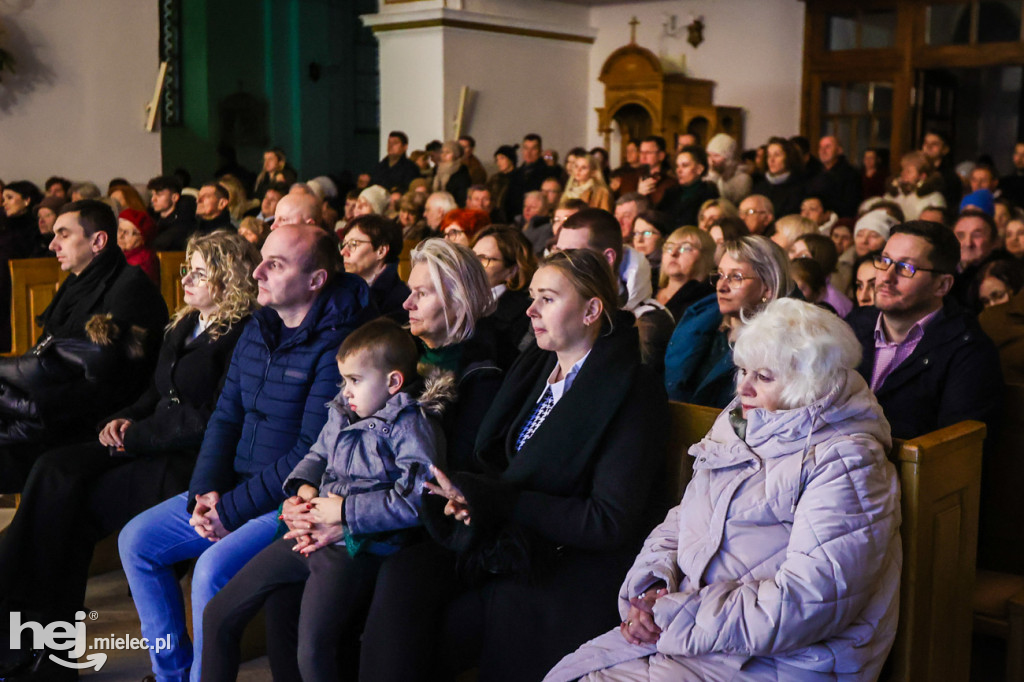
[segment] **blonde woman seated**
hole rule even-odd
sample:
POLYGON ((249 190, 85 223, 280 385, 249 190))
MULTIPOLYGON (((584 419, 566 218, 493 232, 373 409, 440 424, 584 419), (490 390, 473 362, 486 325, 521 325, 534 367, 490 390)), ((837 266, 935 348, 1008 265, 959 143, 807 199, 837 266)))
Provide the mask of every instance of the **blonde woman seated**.
POLYGON ((695 472, 680 503, 648 537, 619 592, 620 627, 592 640, 561 661, 547 676, 545 682, 627 680, 876 680, 896 634, 901 563, 899 492, 896 471, 884 454, 891 444, 889 425, 868 386, 856 370, 862 350, 851 330, 838 317, 805 302, 780 298, 745 326, 736 342, 737 394, 702 441, 691 448, 695 472))
POLYGON ((715 289, 709 280, 709 275, 715 268, 715 243, 708 233, 693 226, 686 226, 677 229, 670 234, 663 244, 659 286, 656 296, 657 301, 666 307, 677 322, 681 319, 687 308, 693 303, 713 293, 715 289))
POLYGON ((576 157, 570 170, 570 176, 561 200, 578 199, 585 201, 590 208, 599 208, 612 212, 611 194, 595 159, 591 154, 576 157))

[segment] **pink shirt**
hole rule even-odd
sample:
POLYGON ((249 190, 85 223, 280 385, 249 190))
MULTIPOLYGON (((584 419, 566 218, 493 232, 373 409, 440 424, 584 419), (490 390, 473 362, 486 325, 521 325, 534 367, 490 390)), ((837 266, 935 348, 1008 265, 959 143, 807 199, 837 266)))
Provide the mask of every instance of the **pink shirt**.
POLYGON ((923 337, 925 327, 931 322, 942 308, 925 316, 915 323, 903 341, 899 343, 891 342, 886 337, 881 312, 877 320, 874 333, 875 351, 874 365, 870 385, 872 391, 876 392, 890 374, 912 354, 923 337))

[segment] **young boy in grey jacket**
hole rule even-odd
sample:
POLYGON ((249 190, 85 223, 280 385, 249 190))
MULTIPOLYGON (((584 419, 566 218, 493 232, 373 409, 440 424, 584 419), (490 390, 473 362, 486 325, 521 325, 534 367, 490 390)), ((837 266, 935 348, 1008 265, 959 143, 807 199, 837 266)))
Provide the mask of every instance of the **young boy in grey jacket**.
POLYGON ((297 640, 297 670, 305 681, 338 679, 337 650, 339 641, 356 640, 372 594, 377 571, 385 557, 402 547, 420 523, 418 517, 421 490, 433 464, 442 465, 445 441, 441 425, 442 409, 454 399, 454 379, 449 373, 422 379, 416 371, 418 352, 412 336, 390 319, 378 318, 351 332, 336 354, 343 383, 338 396, 331 402, 328 420, 311 450, 286 479, 283 489, 290 495, 282 516, 290 531, 254 557, 211 601, 204 612, 204 631, 212 644, 204 648, 203 667, 204 680, 234 680, 237 676, 239 644, 244 627, 274 592, 304 582, 297 640))

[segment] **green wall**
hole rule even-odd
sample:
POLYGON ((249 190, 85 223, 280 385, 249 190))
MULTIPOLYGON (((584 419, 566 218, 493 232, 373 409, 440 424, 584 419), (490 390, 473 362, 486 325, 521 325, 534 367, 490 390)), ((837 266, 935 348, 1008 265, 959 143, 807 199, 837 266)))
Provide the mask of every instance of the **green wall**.
POLYGON ((375 11, 375 0, 181 0, 182 24, 182 101, 183 125, 162 128, 163 165, 166 173, 181 165, 191 171, 194 186, 211 177, 219 162, 216 147, 223 141, 235 141, 239 163, 258 172, 264 148, 282 146, 301 179, 370 167, 376 160, 378 136, 376 42, 357 16, 375 11), (225 106, 233 103, 235 125, 225 127, 225 106), (311 63, 318 71, 318 78, 311 77, 311 63))

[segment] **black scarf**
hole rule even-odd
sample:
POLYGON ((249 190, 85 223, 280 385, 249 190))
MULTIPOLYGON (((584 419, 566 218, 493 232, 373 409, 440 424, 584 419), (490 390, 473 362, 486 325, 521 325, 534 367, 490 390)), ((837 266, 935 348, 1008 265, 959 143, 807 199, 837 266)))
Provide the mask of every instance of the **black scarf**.
POLYGON ((37 323, 44 329, 44 336, 51 335, 59 338, 66 337, 80 337, 84 335, 84 329, 95 303, 125 266, 126 262, 122 251, 114 245, 109 246, 97 254, 80 275, 70 274, 59 289, 51 303, 37 319, 37 323))

